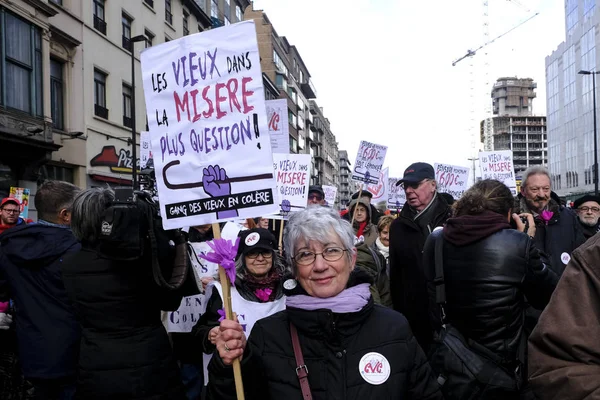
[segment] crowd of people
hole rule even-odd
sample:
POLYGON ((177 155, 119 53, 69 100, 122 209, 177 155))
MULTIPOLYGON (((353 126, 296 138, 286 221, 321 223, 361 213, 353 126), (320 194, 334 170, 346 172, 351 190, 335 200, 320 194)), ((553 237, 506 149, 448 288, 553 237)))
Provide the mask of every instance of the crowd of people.
MULTIPOLYGON (((82 189, 63 181, 46 181, 38 187, 34 200, 37 222, 19 217, 21 203, 14 197, 0 201, 0 399, 10 400, 129 399, 165 400, 237 399, 233 363, 240 361, 246 399, 589 399, 600 394, 600 273, 597 267, 600 256, 600 197, 588 194, 568 206, 552 191, 548 170, 535 166, 525 171, 517 197, 503 183, 488 179, 477 182, 457 200, 439 191, 432 165, 420 161, 407 167, 399 183, 406 194, 406 203, 398 214, 376 208, 368 191, 356 192, 345 209, 337 211, 325 204, 323 187, 310 185, 306 209, 293 213, 283 224, 266 216, 234 222, 238 244, 234 257, 235 279, 230 292, 234 319, 225 318, 223 285, 215 271, 189 271, 187 281, 178 288, 161 287, 151 267, 156 253, 148 251, 133 259, 115 259, 103 251, 101 236, 107 233, 106 216, 116 200, 113 188, 82 189), (164 312, 176 310, 197 294, 205 297, 197 318, 187 331, 167 332, 164 312), (495 374, 470 373, 478 368, 495 374)), ((186 235, 191 247, 214 241, 211 224, 191 227, 186 235)))

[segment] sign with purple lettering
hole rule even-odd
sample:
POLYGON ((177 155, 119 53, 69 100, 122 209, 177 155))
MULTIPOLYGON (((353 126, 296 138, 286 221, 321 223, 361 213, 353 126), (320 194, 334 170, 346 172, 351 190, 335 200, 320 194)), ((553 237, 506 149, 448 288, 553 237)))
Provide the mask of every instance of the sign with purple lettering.
POLYGON ((311 170, 311 155, 307 154, 293 154, 273 153, 273 165, 276 176, 279 211, 279 215, 268 217, 272 219, 287 219, 291 213, 299 211, 307 207, 311 170))
POLYGON ((289 128, 287 99, 266 100, 268 126, 271 142, 271 146, 273 153, 284 153, 289 154, 290 150, 289 141, 289 128))
POLYGON ((515 196, 517 195, 515 175, 511 150, 501 150, 499 151, 479 152, 479 159, 482 176, 482 179, 494 179, 504 183, 512 191, 515 196))
POLYGON ((380 174, 385 158, 387 150, 387 146, 380 145, 361 140, 356 160, 351 178, 356 181, 360 181, 369 184, 377 184, 379 180, 380 174))
POLYGON ((388 203, 387 208, 395 210, 402 208, 406 201, 406 195, 404 189, 400 185, 396 185, 397 181, 401 178, 388 178, 388 203))
POLYGON ((245 21, 236 24, 187 36, 144 50, 141 55, 142 73, 151 145, 156 175, 163 227, 167 229, 206 224, 238 218, 249 218, 279 212, 275 191, 275 183, 262 75, 254 21, 245 21))
POLYGON ((465 167, 439 163, 435 163, 434 166, 438 192, 443 193, 448 193, 456 200, 460 199, 461 197, 468 188, 469 168, 465 167))

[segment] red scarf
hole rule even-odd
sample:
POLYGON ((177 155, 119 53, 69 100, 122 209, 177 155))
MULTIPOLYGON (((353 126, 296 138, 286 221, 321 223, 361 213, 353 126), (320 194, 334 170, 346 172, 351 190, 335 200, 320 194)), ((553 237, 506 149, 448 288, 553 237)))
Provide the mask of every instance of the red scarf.
POLYGON ((360 223, 358 227, 357 234, 356 232, 356 237, 359 238, 363 233, 367 225, 368 221, 363 221, 365 222, 360 223))

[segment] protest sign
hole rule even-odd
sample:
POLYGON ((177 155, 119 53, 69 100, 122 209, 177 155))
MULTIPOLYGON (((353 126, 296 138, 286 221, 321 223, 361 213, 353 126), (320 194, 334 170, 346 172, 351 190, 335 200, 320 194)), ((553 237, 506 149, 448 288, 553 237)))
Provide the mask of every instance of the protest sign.
POLYGON ((513 193, 513 195, 517 195, 515 176, 511 150, 501 150, 501 151, 479 152, 479 159, 482 176, 482 179, 494 179, 504 183, 513 193))
POLYGON ((352 180, 364 182, 368 184, 377 184, 384 161, 387 150, 387 146, 379 145, 365 141, 361 141, 358 151, 352 175, 352 180))
POLYGON ((386 168, 379 172, 379 179, 377 184, 371 184, 367 186, 367 190, 373 194, 371 201, 372 204, 376 204, 383 201, 387 204, 388 199, 389 177, 389 168, 386 168))
POLYGON ((448 193, 456 200, 460 198, 468 187, 468 181, 470 168, 466 167, 451 165, 447 164, 435 163, 434 167, 437 184, 437 190, 441 193, 448 193))
POLYGON ((275 172, 277 187, 277 195, 279 210, 279 215, 269 217, 273 219, 287 219, 290 213, 296 212, 306 208, 308 199, 308 191, 310 182, 311 166, 311 156, 308 154, 293 154, 273 153, 273 167, 275 172))
POLYGON ((161 214, 165 230, 217 222, 237 218, 248 218, 277 212, 270 140, 268 132, 263 82, 254 21, 246 21, 188 36, 148 48, 141 53, 142 74, 153 158, 156 174, 161 214))
POLYGON ((268 124, 268 128, 270 137, 272 152, 275 153, 284 153, 289 154, 289 131, 288 110, 287 99, 279 99, 275 100, 270 100, 266 101, 266 105, 268 124))
POLYGON ((140 134, 140 168, 143 169, 147 167, 148 160, 152 158, 152 155, 149 132, 143 131, 140 134))
POLYGON ((334 206, 336 198, 337 194, 337 187, 334 186, 322 185, 323 190, 325 194, 325 197, 326 205, 330 206, 334 206))
POLYGON ((388 181, 389 182, 388 187, 389 188, 388 193, 388 209, 397 209, 402 208, 406 201, 406 197, 404 189, 400 186, 395 184, 402 178, 389 178, 388 181))
POLYGON ((10 187, 9 197, 14 198, 20 203, 20 218, 28 218, 28 208, 30 192, 30 189, 26 188, 14 187, 10 187))

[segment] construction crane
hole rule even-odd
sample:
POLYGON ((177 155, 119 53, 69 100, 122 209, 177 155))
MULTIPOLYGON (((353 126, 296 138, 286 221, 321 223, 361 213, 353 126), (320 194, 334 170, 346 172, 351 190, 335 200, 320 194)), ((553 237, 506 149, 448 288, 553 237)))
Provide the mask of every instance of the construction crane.
POLYGON ((453 62, 452 61, 452 66, 456 66, 456 64, 465 59, 469 57, 473 57, 478 51, 487 46, 493 43, 504 36, 515 30, 529 21, 538 15, 539 15, 539 11, 528 18, 504 33, 487 42, 486 42, 474 50, 468 50, 466 54, 453 62))

